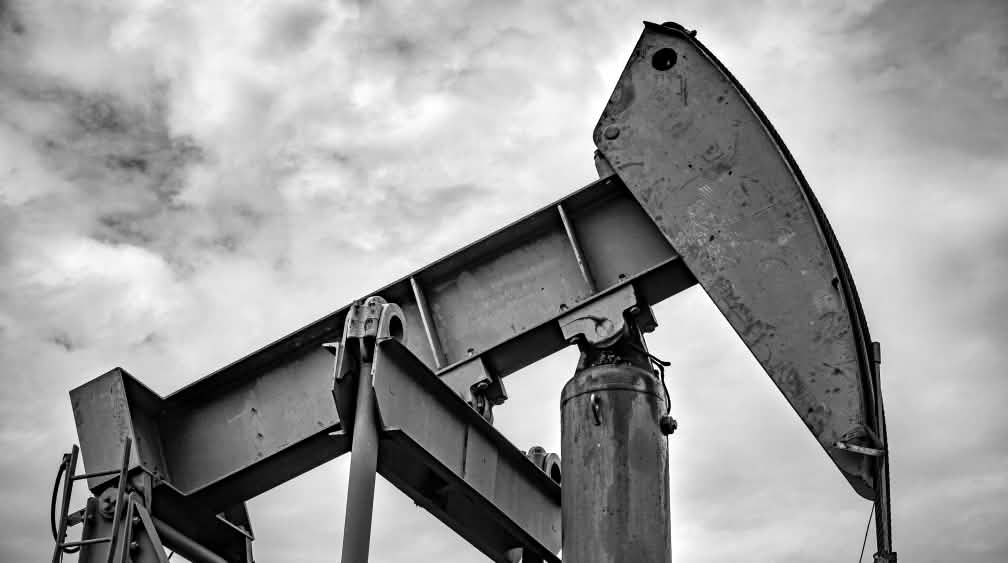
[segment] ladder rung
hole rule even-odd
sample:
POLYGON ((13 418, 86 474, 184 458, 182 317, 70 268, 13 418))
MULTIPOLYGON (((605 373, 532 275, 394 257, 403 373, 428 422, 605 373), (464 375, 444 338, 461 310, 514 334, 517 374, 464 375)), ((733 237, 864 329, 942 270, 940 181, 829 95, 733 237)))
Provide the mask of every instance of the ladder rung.
POLYGON ((73 476, 73 480, 81 480, 86 479, 92 477, 98 477, 112 475, 116 475, 121 473, 121 469, 115 469, 111 470, 108 470, 89 473, 85 473, 73 476))
POLYGON ((110 542, 112 538, 110 537, 103 537, 99 538, 93 538, 84 540, 68 542, 65 542, 59 545, 64 548, 71 547, 101 543, 110 542))

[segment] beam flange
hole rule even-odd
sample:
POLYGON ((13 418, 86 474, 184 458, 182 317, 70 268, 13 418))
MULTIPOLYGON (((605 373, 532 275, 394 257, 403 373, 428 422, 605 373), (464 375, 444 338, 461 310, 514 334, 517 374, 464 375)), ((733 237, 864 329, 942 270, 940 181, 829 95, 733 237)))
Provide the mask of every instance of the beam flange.
MULTIPOLYGON (((610 292, 631 287, 642 303, 653 304, 693 285, 696 281, 618 177, 600 180, 374 293, 403 308, 408 349, 431 371, 447 378, 463 396, 471 391, 462 380, 491 381, 484 395, 494 404, 505 399, 502 378, 568 345, 556 321, 565 314, 610 292), (586 282, 567 232, 577 232, 578 253, 596 288, 586 282), (562 205, 567 226, 556 209, 562 205)), ((137 446, 133 462, 177 489, 215 509, 223 509, 253 497, 348 451, 349 442, 331 398, 332 356, 322 345, 340 341, 348 308, 343 308, 163 398, 119 368, 70 392, 86 468, 100 471, 114 465, 124 436, 133 431, 137 446)), ((88 481, 93 490, 101 484, 100 476, 88 481)))
POLYGON ((519 548, 529 557, 533 554, 548 562, 557 563, 561 539, 560 487, 498 431, 442 382, 400 342, 391 339, 378 342, 373 367, 375 396, 383 429, 380 448, 378 472, 494 561, 507 561, 508 554, 519 548))

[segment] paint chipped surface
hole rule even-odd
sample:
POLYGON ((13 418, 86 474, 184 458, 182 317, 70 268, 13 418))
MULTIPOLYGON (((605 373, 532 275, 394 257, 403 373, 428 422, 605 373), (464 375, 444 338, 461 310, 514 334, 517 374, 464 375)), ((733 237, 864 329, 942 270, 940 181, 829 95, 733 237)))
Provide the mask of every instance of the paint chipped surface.
POLYGON ((852 284, 846 278, 845 265, 827 240, 828 226, 819 218, 798 170, 759 113, 725 70, 696 40, 672 28, 648 25, 622 74, 613 99, 602 114, 593 137, 599 149, 653 219, 804 422, 858 493, 873 498, 873 478, 860 458, 832 448, 836 442, 874 425, 868 410, 870 380, 863 332, 854 329, 859 320, 852 284), (678 62, 666 71, 653 67, 652 54, 667 47, 679 53, 678 62), (610 140, 600 133, 610 126, 629 133, 610 140), (684 88, 689 85, 688 105, 684 88))

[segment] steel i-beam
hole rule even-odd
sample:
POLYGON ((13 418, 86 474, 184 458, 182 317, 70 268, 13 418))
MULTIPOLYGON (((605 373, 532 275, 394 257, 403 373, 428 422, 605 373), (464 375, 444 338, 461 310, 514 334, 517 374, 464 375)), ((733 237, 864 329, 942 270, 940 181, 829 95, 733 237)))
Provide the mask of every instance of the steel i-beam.
MULTIPOLYGON (((376 470, 494 559, 508 561, 517 550, 554 562, 560 489, 491 426, 492 408, 505 400, 504 377, 568 345, 568 331, 606 335, 613 328, 573 314, 630 292, 641 311, 699 282, 857 493, 883 504, 879 553, 891 553, 886 462, 870 456, 886 449, 877 369, 872 365, 868 329, 851 274, 828 221, 790 153, 751 97, 705 46, 680 25, 647 23, 595 129, 596 166, 604 178, 372 294, 398 305, 403 313, 403 337, 376 342, 372 370, 379 450, 376 470)), ((118 368, 70 392, 83 460, 89 472, 114 466, 127 437, 136 445, 130 459, 131 480, 143 485, 152 516, 228 562, 248 562, 252 532, 242 502, 349 451, 353 438, 343 402, 354 407, 357 394, 333 390, 332 357, 322 345, 343 340, 350 306, 337 311, 169 395, 161 397, 118 368)), ((109 489, 111 478, 97 474, 87 480, 95 496, 109 489)))

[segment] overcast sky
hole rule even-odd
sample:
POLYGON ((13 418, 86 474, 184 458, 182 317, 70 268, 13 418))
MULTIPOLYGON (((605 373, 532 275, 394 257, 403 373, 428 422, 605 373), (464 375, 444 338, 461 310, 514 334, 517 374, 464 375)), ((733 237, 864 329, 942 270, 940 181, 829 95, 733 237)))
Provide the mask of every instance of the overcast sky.
MULTIPOLYGON (((0 477, 0 561, 41 561, 52 551, 47 522, 49 491, 60 456, 77 439, 67 391, 119 365, 163 395, 595 179, 591 131, 646 20, 679 22, 692 29, 741 81, 780 131, 826 210, 852 267, 874 338, 883 342, 882 374, 892 452, 894 539, 902 561, 1008 561, 1008 139, 1008 4, 1003 0, 942 2, 912 0, 550 3, 391 2, 385 5, 308 1, 114 1, 0 0, 0 477)), ((648 340, 652 351, 671 362, 669 386, 680 429, 670 440, 674 561, 854 561, 871 505, 854 493, 699 287, 655 307, 660 327, 648 340)), ((249 502, 259 561, 334 561, 339 557, 348 456, 249 502)), ((387 483, 379 482, 371 560, 391 563, 481 561, 481 555, 387 483)), ((559 448, 559 390, 573 372, 577 355, 567 350, 507 379, 511 400, 496 411, 498 425, 519 447, 559 448)))

